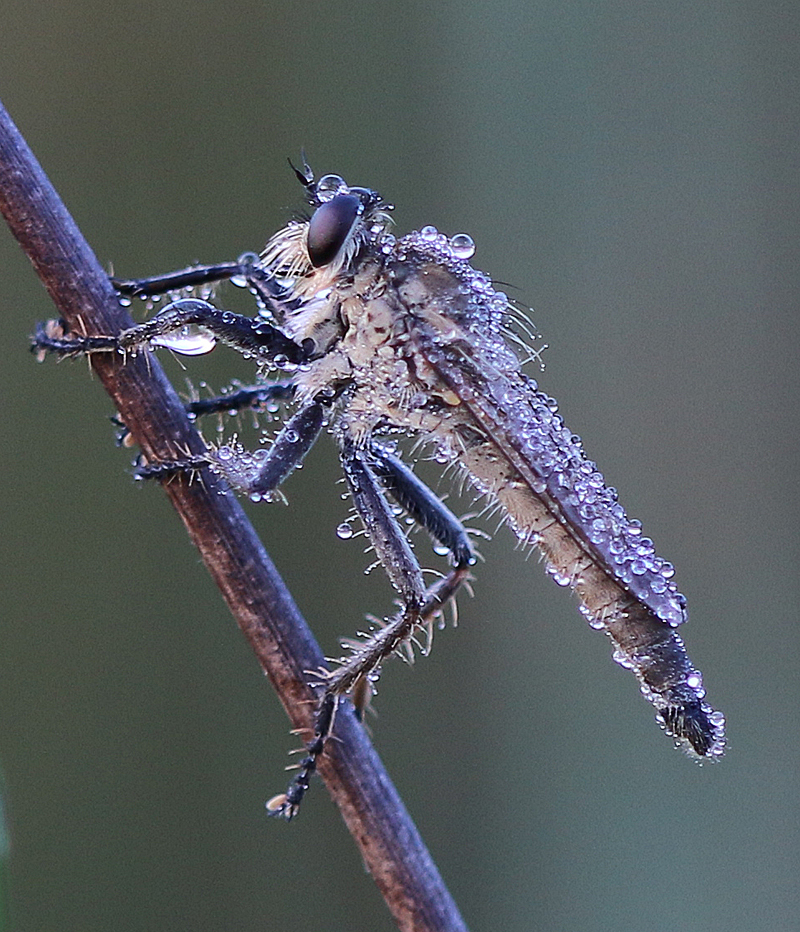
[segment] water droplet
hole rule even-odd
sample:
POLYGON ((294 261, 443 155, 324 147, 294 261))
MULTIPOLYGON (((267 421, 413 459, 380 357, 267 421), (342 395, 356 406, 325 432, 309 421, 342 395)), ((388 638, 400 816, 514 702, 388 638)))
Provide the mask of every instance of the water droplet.
POLYGON ((315 187, 315 192, 317 197, 321 202, 325 202, 329 201, 339 193, 346 193, 347 186, 342 177, 335 174, 327 174, 318 181, 315 187))
POLYGON ((702 674, 698 671, 694 671, 688 675, 686 682, 692 689, 697 690, 702 688, 702 674))
POLYGON ((451 251, 455 258, 466 260, 472 257, 475 252, 475 244, 471 237, 467 234, 461 233, 453 236, 449 242, 451 251))
POLYGON ((268 813, 278 813, 283 811, 287 803, 287 795, 283 793, 273 797, 266 802, 265 806, 268 813))
POLYGON ((183 355, 193 356, 206 354, 213 350, 216 344, 216 338, 207 330, 195 324, 188 324, 166 334, 155 337, 150 340, 151 345, 166 348, 183 355))
POLYGON ((563 572, 553 565, 547 565, 547 571, 556 584, 562 587, 566 587, 570 585, 572 578, 570 574, 563 572))
MULTIPOLYGON (((238 257, 237 261, 242 267, 250 266, 254 266, 258 263, 259 259, 258 255, 252 252, 247 252, 238 257)), ((242 274, 230 277, 230 283, 239 288, 247 287, 248 283, 244 271, 242 274)))
POLYGON ((420 231, 420 235, 422 239, 429 241, 435 241, 438 235, 438 231, 436 227, 431 225, 428 225, 423 227, 420 231))
POLYGON ((531 487, 533 491, 537 494, 541 494, 546 491, 547 483, 545 479, 537 476, 534 476, 531 480, 531 487))
POLYGON ((340 539, 345 540, 352 538, 354 534, 353 528, 347 523, 341 523, 336 529, 336 534, 340 539))

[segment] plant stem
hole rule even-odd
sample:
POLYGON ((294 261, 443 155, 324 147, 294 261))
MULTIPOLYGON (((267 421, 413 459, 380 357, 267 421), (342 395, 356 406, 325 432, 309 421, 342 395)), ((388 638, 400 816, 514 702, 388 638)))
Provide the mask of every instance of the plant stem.
MULTIPOLYGON (((315 698, 304 672, 324 665, 321 651, 235 497, 221 493, 216 479, 209 473, 201 483, 179 476, 163 486, 284 706, 294 727, 310 734, 315 698)), ((319 765, 320 772, 400 930, 420 932, 466 932, 466 927, 402 802, 361 727, 346 703, 336 717, 335 739, 329 742, 319 765)), ((46 286, 61 315, 72 330, 90 335, 116 334, 132 324, 97 259, 5 110, 0 106, 0 210, 46 286)), ((183 405, 151 353, 125 360, 117 353, 99 353, 91 356, 91 365, 111 397, 123 421, 149 460, 167 460, 189 453, 202 454, 205 446, 186 417, 183 405)))

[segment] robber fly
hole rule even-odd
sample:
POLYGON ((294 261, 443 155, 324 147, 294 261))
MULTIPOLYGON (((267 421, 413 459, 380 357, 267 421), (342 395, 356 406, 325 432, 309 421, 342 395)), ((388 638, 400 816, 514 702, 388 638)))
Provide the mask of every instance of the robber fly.
POLYGON ((297 812, 328 738, 340 697, 365 694, 386 658, 431 626, 467 579, 476 556, 464 525, 394 452, 393 434, 412 435, 435 447, 437 461, 455 468, 503 517, 524 544, 537 547, 554 582, 575 591, 588 624, 612 638, 615 659, 634 673, 662 728, 693 757, 715 761, 724 751, 724 717, 706 703, 701 674, 693 667, 675 630, 687 619, 685 599, 675 586, 673 566, 659 557, 638 522, 629 518, 576 435, 566 428, 554 402, 521 367, 519 312, 471 263, 473 241, 463 233, 449 239, 430 226, 396 239, 390 232, 390 206, 375 190, 347 185, 337 174, 316 179, 305 161, 296 174, 305 189, 312 213, 281 228, 260 254, 222 265, 194 267, 157 278, 114 282, 123 295, 154 295, 225 279, 243 280, 258 299, 261 311, 253 318, 221 310, 197 296, 177 299, 148 321, 114 336, 83 338, 44 325, 34 337, 34 350, 68 355, 104 351, 132 353, 158 345, 189 354, 207 351, 219 340, 255 361, 262 380, 256 387, 189 405, 194 414, 286 399, 295 409, 271 444, 252 454, 236 443, 208 448, 204 456, 141 465, 138 475, 151 478, 207 465, 253 501, 272 500, 325 427, 335 440, 356 513, 400 600, 398 613, 357 640, 345 642, 347 654, 321 676, 322 697, 316 715, 314 736, 287 791, 267 803, 270 813, 291 819, 297 812), (449 555, 449 570, 429 586, 396 515, 401 509, 449 555))

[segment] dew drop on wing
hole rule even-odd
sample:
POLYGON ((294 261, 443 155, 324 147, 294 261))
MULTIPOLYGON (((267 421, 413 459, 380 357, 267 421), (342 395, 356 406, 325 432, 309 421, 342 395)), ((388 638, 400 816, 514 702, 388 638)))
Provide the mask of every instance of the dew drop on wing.
POLYGON ((352 527, 346 523, 342 523, 337 527, 336 532, 337 535, 340 539, 345 540, 352 538, 354 534, 352 527))
POLYGON ((695 691, 702 689, 702 674, 698 671, 694 671, 687 676, 687 685, 695 691))

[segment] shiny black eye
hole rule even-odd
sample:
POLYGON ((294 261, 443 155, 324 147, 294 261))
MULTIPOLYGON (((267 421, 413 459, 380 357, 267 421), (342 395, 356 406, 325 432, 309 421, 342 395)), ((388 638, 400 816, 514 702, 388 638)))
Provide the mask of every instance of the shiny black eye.
POLYGON ((312 265, 317 268, 327 265, 337 256, 349 237, 362 210, 362 202, 358 196, 351 194, 341 194, 324 203, 316 209, 309 223, 307 237, 307 246, 312 265))

